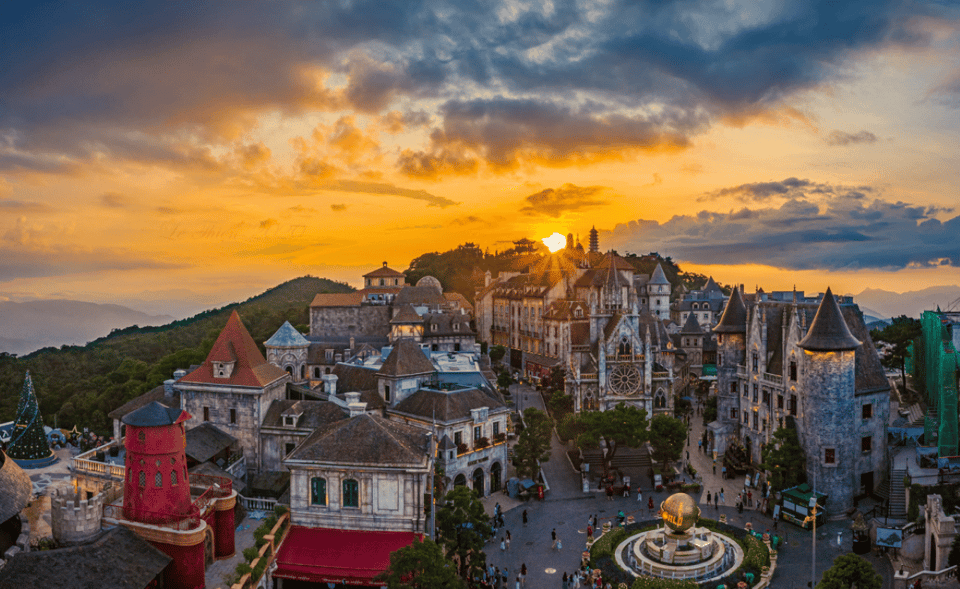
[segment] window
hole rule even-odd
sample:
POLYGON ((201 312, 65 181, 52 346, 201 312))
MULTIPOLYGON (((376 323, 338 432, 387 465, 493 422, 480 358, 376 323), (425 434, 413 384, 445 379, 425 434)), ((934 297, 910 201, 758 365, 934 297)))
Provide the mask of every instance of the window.
POLYGON ((230 411, 230 423, 232 424, 236 424, 237 422, 237 414, 236 409, 231 408, 230 411))
POLYGON ((482 437, 482 426, 478 425, 473 428, 474 439, 474 443, 482 437))
POLYGON ((752 385, 753 392, 752 397, 753 403, 757 403, 758 401, 758 386, 756 382, 755 381, 752 385))
POLYGON ((866 453, 872 450, 872 436, 866 436, 861 438, 861 451, 866 453))
POLYGON ((797 381, 797 363, 795 360, 791 360, 789 366, 789 377, 791 381, 797 381))
POLYGON ((737 384, 739 384, 735 381, 730 383, 730 393, 732 394, 736 394, 737 392, 737 384))
POLYGON ((755 373, 756 372, 758 371, 758 354, 755 350, 752 354, 752 369, 755 373))
POLYGON ((321 376, 320 368, 318 367, 314 367, 313 372, 313 377, 318 380, 321 376))
POLYGON ((171 485, 176 487, 178 483, 177 478, 177 474, 175 470, 171 470, 171 485))
POLYGON ((391 396, 390 385, 385 383, 384 388, 384 399, 387 403, 391 402, 391 396))
POLYGON ((868 419, 872 418, 873 414, 872 408, 872 404, 866 404, 862 406, 862 419, 868 419))
POLYGON ((778 394, 777 397, 777 409, 782 410, 784 407, 784 399, 783 395, 778 394))
POLYGON ((141 443, 145 443, 145 432, 141 429, 138 433, 137 437, 139 442, 141 443))
POLYGON ((313 477, 311 480, 311 505, 326 505, 327 501, 326 492, 326 482, 324 478, 318 477, 313 477))
POLYGON ((155 473, 155 486, 159 488, 160 487, 162 487, 162 475, 159 471, 155 473))
POLYGON ((348 479, 343 481, 343 492, 342 503, 343 507, 352 507, 356 508, 359 507, 359 486, 357 481, 352 479, 348 479))
POLYGON ((737 408, 731 408, 730 411, 730 417, 732 420, 736 420, 738 418, 737 413, 738 412, 737 408))
POLYGON ((797 397, 795 394, 791 394, 790 398, 789 407, 789 413, 794 416, 798 415, 797 414, 797 397))
POLYGON ((325 360, 327 363, 331 363, 333 361, 334 357, 334 349, 326 349, 325 352, 325 360))
POLYGON ((295 443, 286 443, 285 446, 285 455, 288 455, 295 449, 296 445, 295 443))
POLYGON ((762 398, 763 396, 763 402, 766 406, 770 404, 770 393, 768 389, 764 388, 763 391, 762 398))
POLYGON ((753 412, 753 429, 758 429, 759 425, 758 421, 759 421, 757 412, 753 412))
POLYGON ((138 483, 140 488, 144 488, 146 485, 146 478, 145 471, 139 471, 138 483))
POLYGON ((203 407, 203 419, 206 423, 206 421, 210 421, 210 408, 208 407, 203 407))
POLYGON ((496 421, 494 422, 493 423, 493 435, 495 436, 499 434, 500 433, 499 428, 500 430, 500 422, 496 421))
POLYGON ((454 433, 454 443, 458 446, 463 443, 462 442, 462 431, 458 431, 454 433))
POLYGON ((825 448, 824 451, 824 464, 836 464, 835 449, 831 448, 825 448))

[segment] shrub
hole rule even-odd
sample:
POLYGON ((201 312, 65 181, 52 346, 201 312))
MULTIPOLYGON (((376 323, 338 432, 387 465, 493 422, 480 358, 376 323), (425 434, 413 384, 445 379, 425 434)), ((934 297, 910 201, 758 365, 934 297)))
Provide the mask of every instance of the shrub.
POLYGON ((253 569, 251 567, 248 563, 244 562, 238 564, 235 570, 238 576, 242 576, 252 572, 253 569))
POLYGON ((591 561, 595 562, 602 558, 607 557, 612 558, 617 545, 627 538, 628 532, 623 528, 618 527, 605 534, 599 539, 592 544, 590 549, 591 555, 591 561))
POLYGON ((244 549, 242 553, 247 563, 251 562, 259 556, 259 552, 257 548, 253 547, 249 547, 244 549))
POLYGON ((289 511, 289 509, 287 506, 278 504, 274 508, 274 513, 276 516, 278 518, 289 511))
POLYGON ((683 580, 661 579, 645 576, 641 576, 636 579, 630 589, 698 589, 698 585, 695 581, 689 580, 683 580))

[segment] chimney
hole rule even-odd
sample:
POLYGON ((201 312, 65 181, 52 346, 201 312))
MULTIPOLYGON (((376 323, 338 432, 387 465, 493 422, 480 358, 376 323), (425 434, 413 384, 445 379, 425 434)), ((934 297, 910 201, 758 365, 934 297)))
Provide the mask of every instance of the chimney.
POLYGON ((173 387, 176 381, 172 379, 168 379, 163 382, 164 392, 164 397, 168 398, 172 397, 174 393, 174 389, 173 387))
POLYGON ((337 390, 337 386, 338 376, 334 374, 325 374, 320 377, 323 383, 323 389, 326 394, 330 396, 336 395, 337 390))
POLYGON ((357 402, 355 403, 348 403, 349 414, 350 418, 365 414, 366 406, 367 404, 364 402, 357 402))
POLYGON ((349 340, 350 352, 352 356, 355 346, 355 339, 352 335, 349 340))
POLYGON ((174 371, 173 376, 175 380, 179 380, 185 376, 186 376, 187 372, 185 369, 180 368, 174 371))
POLYGON ((360 392, 347 392, 344 396, 348 406, 359 403, 360 401, 360 392))

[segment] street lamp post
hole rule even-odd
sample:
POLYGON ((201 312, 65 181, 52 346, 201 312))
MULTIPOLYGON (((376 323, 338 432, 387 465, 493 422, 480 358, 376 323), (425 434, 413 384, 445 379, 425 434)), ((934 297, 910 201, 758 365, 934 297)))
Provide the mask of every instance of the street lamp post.
POLYGON ((811 515, 806 517, 805 520, 812 520, 812 545, 811 568, 811 589, 815 588, 816 570, 816 518, 818 505, 815 490, 814 494, 811 498, 809 504, 811 515))

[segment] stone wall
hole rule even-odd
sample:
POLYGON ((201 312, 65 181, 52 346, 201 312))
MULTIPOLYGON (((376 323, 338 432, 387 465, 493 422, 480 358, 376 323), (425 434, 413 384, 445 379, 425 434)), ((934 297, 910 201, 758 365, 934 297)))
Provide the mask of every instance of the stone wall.
POLYGON ((78 544, 90 540, 100 532, 105 496, 101 492, 88 497, 89 493, 81 489, 76 490, 71 486, 59 486, 51 488, 50 492, 51 506, 51 527, 54 538, 59 542, 70 544, 78 544))
POLYGON ((315 337, 374 336, 386 338, 390 331, 391 307, 384 305, 359 305, 348 307, 310 307, 310 336, 315 337))

